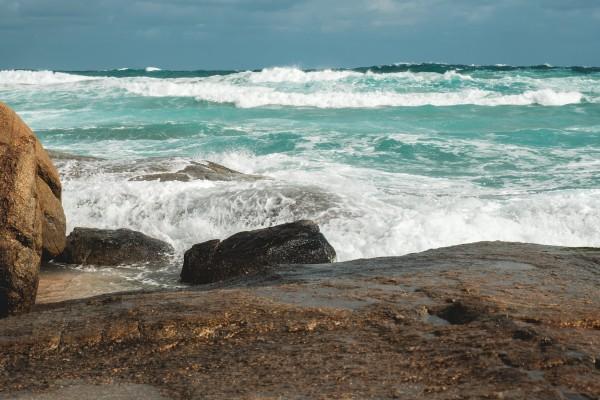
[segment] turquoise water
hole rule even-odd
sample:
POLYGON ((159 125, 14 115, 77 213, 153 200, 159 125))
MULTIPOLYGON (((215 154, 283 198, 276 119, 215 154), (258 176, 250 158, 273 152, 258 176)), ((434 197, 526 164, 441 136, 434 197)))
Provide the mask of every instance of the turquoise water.
POLYGON ((477 240, 510 240, 566 245, 600 246, 600 68, 535 66, 531 67, 404 64, 346 70, 303 70, 287 67, 250 71, 189 71, 133 70, 65 72, 37 71, 0 71, 0 99, 14 108, 39 136, 46 147, 107 160, 59 162, 64 184, 64 204, 70 226, 127 227, 138 229, 173 243, 180 254, 193 243, 303 217, 317 220, 342 259, 394 255, 477 240), (257 182, 135 182, 128 180, 142 172, 179 168, 198 159, 214 161, 244 172, 265 175, 274 179, 257 182))

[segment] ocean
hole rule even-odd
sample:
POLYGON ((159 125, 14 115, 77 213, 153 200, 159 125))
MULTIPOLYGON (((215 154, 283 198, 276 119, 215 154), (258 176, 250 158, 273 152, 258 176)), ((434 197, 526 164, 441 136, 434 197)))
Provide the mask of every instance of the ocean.
POLYGON ((168 71, 155 68, 96 71, 0 71, 0 99, 12 107, 37 134, 46 148, 99 159, 58 159, 63 185, 63 203, 69 227, 131 228, 171 243, 178 252, 175 261, 161 269, 117 268, 103 270, 148 286, 176 286, 183 252, 193 244, 247 230, 306 218, 315 220, 338 253, 338 260, 397 255, 438 247, 482 240, 503 240, 574 246, 600 246, 600 67, 480 66, 436 64, 396 64, 352 69, 303 70, 295 67, 276 67, 253 71, 168 71), (134 181, 139 174, 181 169, 194 160, 209 160, 239 171, 270 178, 256 181, 134 181))

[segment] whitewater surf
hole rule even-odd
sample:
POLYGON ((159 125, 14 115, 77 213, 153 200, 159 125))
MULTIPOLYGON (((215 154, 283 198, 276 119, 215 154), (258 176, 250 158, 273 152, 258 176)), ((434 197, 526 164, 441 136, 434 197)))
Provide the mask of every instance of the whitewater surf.
POLYGON ((176 285, 182 255, 192 244, 246 230, 307 218, 317 222, 342 261, 358 258, 396 255, 478 240, 502 240, 578 246, 597 246, 600 241, 600 216, 594 210, 600 202, 600 76, 599 68, 536 66, 526 67, 429 64, 400 64, 350 69, 303 70, 295 67, 276 67, 253 71, 169 71, 154 67, 91 71, 0 71, 0 96, 34 129, 47 148, 91 158, 66 158, 56 161, 64 186, 63 203, 70 229, 76 226, 135 229, 173 244, 180 258, 160 271, 121 268, 107 271, 150 285, 176 285), (198 160, 210 160, 242 172, 266 177, 255 181, 137 181, 139 175, 178 170, 198 160))

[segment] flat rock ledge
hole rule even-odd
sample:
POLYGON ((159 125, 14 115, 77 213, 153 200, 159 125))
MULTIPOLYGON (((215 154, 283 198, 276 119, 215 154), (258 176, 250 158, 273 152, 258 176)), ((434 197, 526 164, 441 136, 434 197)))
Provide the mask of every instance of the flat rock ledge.
POLYGON ((307 264, 330 263, 334 261, 336 257, 335 250, 326 239, 315 222, 308 220, 301 220, 257 230, 240 232, 224 240, 212 240, 195 245, 185 253, 181 277, 182 282, 196 284, 212 283, 232 278, 260 272, 270 267, 280 264, 307 264))
POLYGON ((159 390, 162 397, 174 399, 301 399, 355 398, 360 399, 598 399, 600 394, 600 249, 553 247, 519 243, 481 242, 402 256, 330 264, 282 266, 260 278, 177 291, 111 294, 88 299, 36 306, 33 312, 0 320, 0 396, 54 393, 67 385, 147 385, 159 390))
POLYGON ((112 266, 125 264, 160 263, 173 254, 174 250, 170 244, 148 236, 143 233, 124 228, 113 230, 76 227, 67 237, 65 250, 56 259, 57 263, 105 266, 112 266))

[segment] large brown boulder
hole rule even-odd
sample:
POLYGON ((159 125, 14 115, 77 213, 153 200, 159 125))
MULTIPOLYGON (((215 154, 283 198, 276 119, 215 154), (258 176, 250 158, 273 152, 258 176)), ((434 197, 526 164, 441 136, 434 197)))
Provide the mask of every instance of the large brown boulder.
POLYGON ((320 231, 317 224, 309 220, 301 220, 294 222, 275 226, 259 230, 240 232, 222 241, 218 240, 213 240, 195 245, 185 253, 183 268, 181 274, 181 280, 186 283, 199 284, 211 283, 238 276, 259 272, 269 267, 280 264, 313 264, 330 263, 334 261, 336 257, 335 251, 320 231))
POLYGON ((58 173, 38 139, 25 123, 6 104, 0 103, 0 317, 28 310, 34 302, 37 290, 39 269, 42 256, 51 258, 59 254, 65 246, 65 218, 61 203, 61 185, 58 173))
POLYGON ((122 228, 115 230, 100 229, 76 227, 69 235, 67 239, 67 244, 63 253, 55 261, 70 264, 109 266, 139 264, 144 263, 161 264, 175 252, 170 244, 148 236, 140 232, 122 228))

